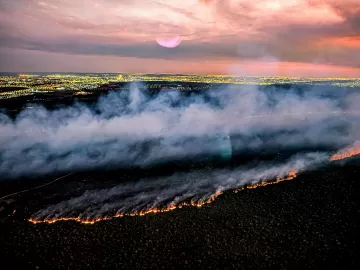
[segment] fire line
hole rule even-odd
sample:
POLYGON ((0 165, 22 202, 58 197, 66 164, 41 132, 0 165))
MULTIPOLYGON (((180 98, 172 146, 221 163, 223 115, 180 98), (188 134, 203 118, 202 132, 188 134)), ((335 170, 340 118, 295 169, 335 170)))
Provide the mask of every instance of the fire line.
MULTIPOLYGON (((163 208, 151 208, 143 210, 137 212, 127 213, 118 213, 113 216, 107 216, 94 218, 72 217, 59 217, 40 219, 33 218, 29 218, 28 221, 34 224, 43 223, 52 224, 59 221, 75 221, 84 224, 93 224, 100 221, 108 220, 119 217, 130 216, 142 216, 150 214, 154 214, 167 212, 184 207, 201 207, 211 203, 224 192, 218 191, 205 200, 196 201, 184 202, 177 204, 171 204, 163 208)), ((292 180, 297 177, 297 171, 290 171, 287 177, 282 178, 278 178, 272 181, 262 181, 246 186, 234 190, 232 191, 236 193, 248 189, 254 189, 259 187, 263 187, 268 185, 277 184, 281 182, 286 181, 292 180)), ((334 161, 345 159, 360 154, 360 146, 356 146, 339 152, 331 156, 329 160, 334 161)))
MULTIPOLYGON (((80 217, 58 217, 41 219, 31 218, 27 220, 34 224, 42 223, 46 223, 51 224, 60 221, 75 221, 84 224, 93 224, 100 221, 107 220, 114 218, 128 216, 143 216, 149 214, 154 214, 167 212, 184 207, 201 207, 212 202, 224 192, 218 191, 205 200, 193 201, 187 202, 183 202, 179 204, 171 204, 163 208, 151 208, 143 210, 137 212, 127 213, 118 213, 113 216, 107 216, 95 218, 90 218, 88 219, 80 217)), ((297 176, 295 171, 290 171, 287 177, 283 178, 277 178, 276 180, 267 182, 263 181, 252 185, 233 190, 236 193, 242 190, 247 189, 252 189, 272 184, 276 184, 285 181, 294 179, 297 176)))

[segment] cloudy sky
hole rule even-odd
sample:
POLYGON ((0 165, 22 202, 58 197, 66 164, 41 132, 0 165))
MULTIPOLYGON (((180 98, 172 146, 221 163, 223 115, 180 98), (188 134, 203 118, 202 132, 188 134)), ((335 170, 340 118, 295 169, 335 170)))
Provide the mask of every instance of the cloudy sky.
POLYGON ((26 72, 49 71, 70 72, 132 72, 173 73, 196 73, 254 75, 324 76, 333 76, 360 77, 360 6, 358 0, 181 0, 0 0, 0 71, 26 72), (181 37, 181 42, 176 48, 165 48, 156 43, 156 39, 175 39, 181 37))

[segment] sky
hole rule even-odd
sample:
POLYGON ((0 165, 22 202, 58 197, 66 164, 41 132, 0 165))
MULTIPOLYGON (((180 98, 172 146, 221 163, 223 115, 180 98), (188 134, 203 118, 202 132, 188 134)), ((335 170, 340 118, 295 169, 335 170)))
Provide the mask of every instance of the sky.
POLYGON ((0 0, 0 72, 111 72, 166 73, 228 74, 244 76, 278 76, 327 77, 360 77, 360 6, 358 0, 168 0, 0 0), (174 48, 161 47, 156 40, 173 39, 181 38, 180 44, 174 48))

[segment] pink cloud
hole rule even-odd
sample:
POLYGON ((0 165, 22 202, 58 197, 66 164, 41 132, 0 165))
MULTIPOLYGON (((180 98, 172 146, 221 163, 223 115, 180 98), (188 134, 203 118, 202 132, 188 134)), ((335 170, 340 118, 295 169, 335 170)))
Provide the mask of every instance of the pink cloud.
MULTIPOLYGON (((216 73, 228 67, 219 64, 224 58, 228 62, 250 60, 254 63, 262 62, 266 63, 266 59, 273 57, 284 63, 292 62, 328 65, 321 67, 333 70, 329 65, 358 67, 360 60, 360 49, 357 41, 360 37, 358 16, 360 12, 355 0, 345 0, 341 2, 330 0, 212 0, 205 1, 161 0, 81 0, 77 1, 65 0, 20 0, 5 2, 0 5, 0 29, 1 47, 10 47, 76 55, 92 55, 100 57, 111 56, 118 58, 145 59, 141 61, 157 63, 168 60, 173 63, 177 61, 179 71, 190 67, 180 67, 182 60, 205 61, 209 62, 203 71, 208 72, 210 65, 216 73), (171 53, 153 48, 156 38, 163 35, 180 34, 183 41, 177 50, 171 53), (117 51, 114 46, 119 46, 117 51)), ((137 71, 141 72, 143 67, 139 66, 137 71)), ((343 73, 343 67, 337 71, 343 73)))

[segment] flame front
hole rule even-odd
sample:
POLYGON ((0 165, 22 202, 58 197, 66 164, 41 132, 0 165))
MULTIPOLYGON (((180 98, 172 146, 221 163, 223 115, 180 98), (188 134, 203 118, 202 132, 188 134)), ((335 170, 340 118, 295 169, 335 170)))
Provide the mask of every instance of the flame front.
MULTIPOLYGON (((277 178, 276 180, 272 181, 263 181, 244 187, 242 187, 241 190, 248 189, 254 189, 256 188, 265 186, 279 183, 285 181, 291 180, 297 177, 296 171, 290 171, 287 177, 283 178, 277 178)), ((235 192, 238 192, 240 190, 235 190, 235 192)))
MULTIPOLYGON (((143 216, 149 214, 154 214, 167 212, 184 207, 201 207, 212 202, 224 192, 222 191, 217 191, 205 199, 201 199, 196 201, 184 202, 177 204, 173 202, 162 208, 155 207, 129 213, 118 213, 112 216, 107 216, 94 218, 74 217, 54 217, 41 219, 31 218, 27 220, 34 224, 42 223, 46 223, 51 224, 60 221, 75 221, 84 224, 93 224, 100 221, 107 220, 114 218, 128 216, 143 216)), ((276 184, 281 182, 294 179, 297 175, 295 171, 290 171, 287 177, 282 178, 278 178, 273 181, 264 181, 256 183, 246 187, 242 187, 234 190, 235 193, 242 190, 247 189, 252 189, 265 186, 272 184, 276 184)))
POLYGON ((335 161, 344 159, 349 158, 353 156, 358 155, 360 154, 360 146, 358 145, 355 146, 344 150, 343 150, 333 155, 330 159, 331 161, 335 161))
MULTIPOLYGON (((51 224, 60 221, 75 221, 84 224, 93 224, 100 221, 107 220, 114 218, 128 216, 143 216, 149 214, 154 214, 167 212, 184 207, 201 207, 212 202, 219 196, 224 193, 221 191, 216 191, 214 194, 198 200, 191 200, 188 202, 183 202, 179 203, 173 202, 163 207, 152 207, 141 210, 128 213, 117 213, 112 216, 107 216, 92 218, 80 217, 82 216, 74 217, 50 217, 42 219, 32 218, 28 219, 28 221, 34 224, 41 223, 46 223, 51 224)), ((297 171, 290 171, 286 177, 282 178, 278 178, 272 181, 262 181, 246 186, 241 187, 234 190, 232 190, 236 193, 243 190, 248 189, 253 189, 279 183, 285 181, 291 180, 297 177, 297 171)), ((345 159, 360 154, 360 146, 358 143, 357 145, 347 149, 341 151, 331 156, 329 160, 333 161, 345 159)))

